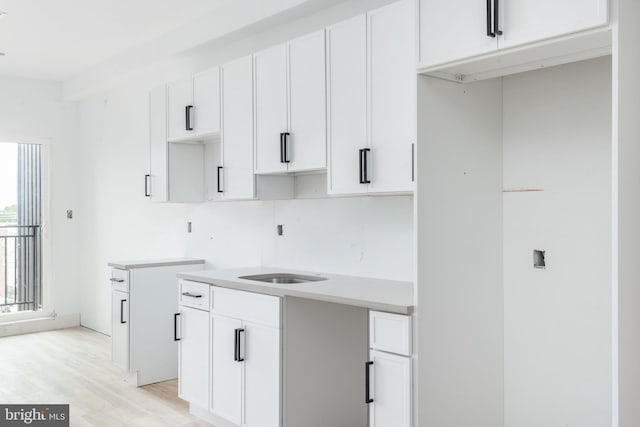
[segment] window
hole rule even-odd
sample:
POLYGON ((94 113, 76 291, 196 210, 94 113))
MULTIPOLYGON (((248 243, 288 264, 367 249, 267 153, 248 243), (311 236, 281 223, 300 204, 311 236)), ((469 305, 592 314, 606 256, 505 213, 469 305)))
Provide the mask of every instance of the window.
POLYGON ((43 150, 41 144, 0 142, 0 321, 4 320, 8 313, 33 312, 41 310, 43 301, 42 272, 42 154, 43 150))

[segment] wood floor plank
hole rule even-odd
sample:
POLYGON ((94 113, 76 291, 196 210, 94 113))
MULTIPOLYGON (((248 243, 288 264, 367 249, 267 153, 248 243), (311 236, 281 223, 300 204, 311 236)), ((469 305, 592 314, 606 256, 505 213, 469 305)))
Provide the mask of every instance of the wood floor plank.
POLYGON ((112 365, 110 358, 110 338, 91 330, 81 327, 0 338, 0 403, 70 403, 71 426, 108 427, 125 426, 210 427, 212 426, 188 413, 188 404, 177 397, 177 380, 169 381, 137 388, 126 384, 117 368, 112 365))

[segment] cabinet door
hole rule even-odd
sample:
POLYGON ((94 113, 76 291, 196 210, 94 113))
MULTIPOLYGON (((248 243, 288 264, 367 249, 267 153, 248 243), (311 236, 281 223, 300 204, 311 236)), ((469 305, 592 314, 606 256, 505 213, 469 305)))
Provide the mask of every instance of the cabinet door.
POLYGON ((208 408, 209 385, 209 312, 181 306, 179 320, 180 325, 179 358, 179 397, 202 408, 208 408))
POLYGON ((486 2, 482 0, 419 0, 419 29, 417 33, 419 38, 418 61, 419 67, 428 67, 493 51, 497 49, 497 38, 487 36, 487 17, 486 2))
POLYGON ((111 337, 112 341, 112 362, 124 371, 128 373, 129 367, 129 315, 129 293, 113 290, 112 291, 112 333, 111 337))
POLYGON ((193 104, 192 87, 192 79, 185 79, 174 82, 167 85, 168 125, 168 139, 173 141, 190 137, 194 132, 187 130, 186 107, 193 104))
POLYGON ((608 24, 608 15, 609 5, 607 0, 504 0, 500 2, 501 14, 500 26, 503 33, 499 40, 499 48, 505 48, 537 41, 548 38, 563 35, 608 24))
POLYGON ((241 423, 242 373, 242 362, 235 360, 236 350, 235 329, 241 329, 241 320, 211 314, 211 370, 210 374, 211 384, 210 409, 212 413, 238 425, 241 423))
POLYGON ((413 44, 414 40, 413 4, 411 0, 404 0, 368 13, 368 39, 370 120, 370 152, 368 158, 368 175, 370 182, 369 192, 387 192, 410 191, 412 187, 412 144, 415 140, 416 90, 416 81, 413 44))
POLYGON ((150 91, 149 102, 149 133, 150 155, 150 200, 156 202, 163 202, 167 201, 167 187, 168 189, 167 174, 168 160, 167 133, 166 85, 150 91))
POLYGON ((243 426, 248 427, 280 427, 280 334, 278 329, 248 322, 244 322, 245 335, 243 355, 245 359, 244 363, 245 371, 244 409, 243 426))
POLYGON ((290 96, 290 124, 289 161, 289 172, 321 169, 326 168, 326 114, 325 37, 323 30, 293 41, 289 44, 290 96))
POLYGON ((222 146, 223 168, 220 172, 221 180, 220 186, 223 191, 223 199, 252 199, 255 195, 255 179, 253 169, 253 71, 251 55, 222 66, 222 97, 223 101, 222 140, 222 146))
POLYGON ((286 172, 287 164, 281 162, 280 134, 288 131, 287 78, 287 45, 279 45, 272 48, 265 50, 254 55, 255 98, 255 169, 256 173, 263 173, 286 172))
POLYGON ((367 97, 366 70, 367 66, 366 55, 366 15, 361 15, 327 28, 327 67, 328 97, 327 101, 329 165, 328 176, 328 193, 333 194, 362 193, 367 191, 367 184, 360 184, 359 165, 359 150, 367 147, 367 97))
POLYGON ((219 132, 220 128, 220 69, 217 67, 212 69, 198 74, 193 77, 193 99, 194 103, 193 116, 193 121, 194 133, 200 135, 215 133, 219 132))
POLYGON ((370 427, 410 427, 412 422, 411 403, 411 362, 410 358, 372 350, 369 357, 373 364, 369 369, 371 373, 371 388, 373 401, 370 405, 370 427))

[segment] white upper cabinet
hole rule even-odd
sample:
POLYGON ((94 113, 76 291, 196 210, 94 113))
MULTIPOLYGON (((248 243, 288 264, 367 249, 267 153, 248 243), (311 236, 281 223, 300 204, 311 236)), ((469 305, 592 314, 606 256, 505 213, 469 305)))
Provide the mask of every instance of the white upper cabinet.
POLYGON ((413 3, 409 0, 404 0, 327 28, 327 37, 329 164, 328 193, 335 194, 382 192, 409 192, 413 189, 412 176, 412 145, 415 140, 415 86, 416 82, 414 62, 414 14, 413 3))
POLYGON ((499 22, 502 34, 499 38, 499 48, 506 48, 558 36, 606 25, 608 21, 609 4, 607 0, 501 0, 499 6, 501 15, 499 22))
POLYGON ((220 128, 220 69, 216 67, 201 73, 197 74, 193 77, 193 124, 194 132, 198 135, 205 135, 219 132, 220 128))
POLYGON ((255 100, 255 173, 262 174, 306 171, 326 168, 325 62, 324 31, 319 31, 301 38, 254 54, 255 100))
POLYGON ((255 197, 255 179, 253 171, 253 79, 252 56, 247 56, 221 66, 222 82, 222 104, 223 108, 221 137, 222 143, 222 164, 216 168, 217 188, 224 199, 251 199, 255 197))
POLYGON ((219 70, 217 67, 199 74, 191 78, 173 82, 167 85, 168 121, 168 141, 175 141, 195 139, 219 132, 220 124, 220 89, 219 70))
POLYGON ((283 154, 282 135, 288 131, 287 73, 287 46, 282 44, 254 54, 255 100, 255 173, 271 173, 286 172, 287 168, 283 154))
POLYGON ((486 35, 493 31, 487 28, 486 12, 487 14, 486 1, 480 0, 448 0, 444 1, 428 0, 418 0, 419 29, 417 33, 419 38, 418 61, 418 66, 423 67, 452 61, 494 51, 497 49, 497 38, 486 35))
MULTIPOLYGON (((609 0, 450 0, 446 1, 432 0, 417 0, 419 10, 418 53, 418 68, 427 68, 450 62, 465 60, 498 50, 540 41, 607 25, 609 18, 609 0)), ((584 49, 590 48, 585 44, 584 49)))
POLYGON ((328 111, 328 145, 329 151, 328 188, 329 194, 340 194, 357 193, 363 191, 359 166, 360 151, 368 145, 367 134, 367 64, 366 15, 361 15, 327 28, 328 111))
POLYGON ((168 140, 177 140, 189 138, 192 134, 192 132, 188 118, 191 116, 193 103, 192 83, 191 79, 186 79, 173 82, 167 85, 168 122, 168 140))
POLYGON ((149 175, 145 177, 145 195, 155 202, 163 202, 167 201, 168 180, 167 171, 168 152, 167 141, 167 122, 166 99, 166 86, 162 86, 151 91, 149 98, 149 126, 150 170, 149 175))
POLYGON ((404 0, 371 12, 367 16, 368 37, 370 120, 370 154, 368 172, 370 177, 369 192, 386 192, 409 191, 413 190, 412 145, 415 141, 416 91, 416 78, 414 66, 414 32, 413 5, 411 1, 404 0))
POLYGON ((322 169, 326 168, 326 87, 325 64, 325 32, 322 30, 290 42, 288 46, 289 52, 289 83, 290 87, 289 100, 289 109, 290 113, 289 128, 290 135, 287 147, 288 172, 322 169))

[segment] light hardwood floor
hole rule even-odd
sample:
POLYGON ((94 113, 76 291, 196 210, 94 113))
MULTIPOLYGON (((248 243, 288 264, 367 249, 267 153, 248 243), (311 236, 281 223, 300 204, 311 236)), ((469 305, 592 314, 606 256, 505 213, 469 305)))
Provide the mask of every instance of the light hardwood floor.
POLYGON ((212 426, 188 413, 188 404, 177 397, 177 380, 136 388, 123 382, 117 368, 112 365, 110 359, 110 338, 86 328, 73 328, 25 335, 0 338, 0 403, 69 403, 71 426, 103 426, 107 427, 128 426, 208 426, 212 426))

